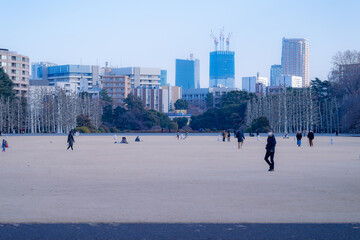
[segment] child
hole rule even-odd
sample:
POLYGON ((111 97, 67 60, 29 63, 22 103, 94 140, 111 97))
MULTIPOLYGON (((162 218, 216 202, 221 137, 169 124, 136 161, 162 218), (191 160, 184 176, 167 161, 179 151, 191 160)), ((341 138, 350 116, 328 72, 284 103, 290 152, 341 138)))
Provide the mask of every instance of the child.
POLYGON ((5 151, 7 144, 6 140, 4 139, 3 138, 2 145, 2 152, 6 152, 5 151))

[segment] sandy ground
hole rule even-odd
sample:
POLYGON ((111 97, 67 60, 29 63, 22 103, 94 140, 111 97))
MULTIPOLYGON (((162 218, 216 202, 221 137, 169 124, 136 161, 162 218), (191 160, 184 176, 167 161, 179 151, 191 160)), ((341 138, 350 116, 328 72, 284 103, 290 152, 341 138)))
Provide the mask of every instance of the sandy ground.
POLYGON ((303 147, 297 148, 295 140, 278 138, 277 150, 275 156, 275 172, 267 172, 268 165, 263 161, 265 141, 264 136, 259 143, 255 138, 246 138, 243 150, 236 149, 234 139, 230 142, 218 142, 215 136, 190 136, 185 140, 178 140, 173 136, 144 136, 141 143, 134 143, 135 137, 128 137, 130 144, 126 145, 114 144, 111 136, 76 136, 75 151, 66 151, 66 136, 15 136, 7 138, 11 147, 4 153, 0 153, 0 222, 225 222, 354 222, 360 222, 360 138, 352 137, 336 137, 334 145, 330 145, 330 137, 317 137, 313 148, 308 147, 307 142, 303 140, 303 147))

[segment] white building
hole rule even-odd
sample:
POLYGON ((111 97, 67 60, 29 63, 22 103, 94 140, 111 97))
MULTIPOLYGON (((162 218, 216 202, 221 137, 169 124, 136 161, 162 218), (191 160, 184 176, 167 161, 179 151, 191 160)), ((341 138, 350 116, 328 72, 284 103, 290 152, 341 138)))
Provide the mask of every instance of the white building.
POLYGON ((303 86, 303 82, 302 77, 298 76, 289 76, 284 75, 276 77, 276 86, 283 86, 297 88, 302 88, 303 86))
POLYGON ((309 44, 306 39, 301 38, 299 39, 289 39, 283 38, 282 43, 282 55, 281 59, 282 73, 284 75, 298 76, 302 77, 303 82, 302 85, 306 87, 310 85, 309 72, 309 44))

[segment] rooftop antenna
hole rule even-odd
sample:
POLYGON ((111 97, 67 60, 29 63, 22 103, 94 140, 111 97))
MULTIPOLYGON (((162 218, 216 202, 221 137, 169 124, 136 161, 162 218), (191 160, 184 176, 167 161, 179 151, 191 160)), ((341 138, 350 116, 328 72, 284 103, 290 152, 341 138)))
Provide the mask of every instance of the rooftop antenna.
POLYGON ((214 51, 217 51, 218 47, 219 40, 218 39, 213 33, 212 30, 210 35, 214 42, 214 51))
POLYGON ((230 38, 232 35, 232 33, 229 33, 226 39, 226 47, 227 51, 229 51, 230 39, 230 38))

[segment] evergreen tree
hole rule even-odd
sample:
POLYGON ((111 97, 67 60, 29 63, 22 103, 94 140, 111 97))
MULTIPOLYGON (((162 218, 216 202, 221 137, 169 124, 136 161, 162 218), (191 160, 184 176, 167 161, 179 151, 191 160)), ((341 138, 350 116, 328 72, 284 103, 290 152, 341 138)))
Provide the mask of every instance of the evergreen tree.
POLYGON ((4 97, 8 97, 12 99, 14 96, 13 88, 14 84, 13 83, 10 79, 8 75, 4 72, 3 68, 0 67, 0 96, 4 97))

